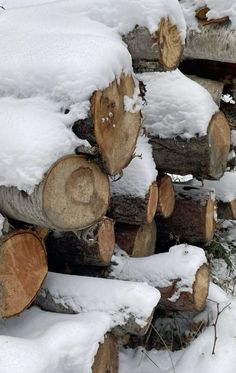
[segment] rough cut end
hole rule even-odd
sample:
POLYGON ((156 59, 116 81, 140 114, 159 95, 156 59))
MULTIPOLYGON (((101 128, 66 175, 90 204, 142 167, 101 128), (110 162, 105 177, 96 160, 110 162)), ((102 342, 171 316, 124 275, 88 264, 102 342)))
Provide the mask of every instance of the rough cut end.
POLYGON ((124 96, 133 97, 135 86, 133 77, 122 74, 120 78, 120 83, 115 81, 109 85, 109 87, 102 91, 96 91, 93 96, 92 101, 92 113, 94 125, 94 130, 96 141, 103 159, 105 170, 111 175, 115 175, 121 172, 122 169, 127 166, 130 161, 134 151, 141 124, 141 113, 140 111, 133 113, 125 111, 124 104, 124 96))
POLYGON ((175 194, 172 182, 171 177, 167 175, 164 175, 157 180, 158 186, 158 202, 157 213, 161 215, 162 217, 166 218, 170 217, 174 210, 175 202, 175 194))
POLYGON ((108 177, 101 171, 100 167, 83 156, 70 155, 62 158, 57 162, 53 166, 48 173, 44 184, 43 197, 43 211, 47 218, 56 229, 69 230, 83 229, 97 222, 105 213, 108 207, 110 190, 108 177))
POLYGON ((47 261, 45 248, 43 243, 35 233, 23 231, 15 231, 14 233, 10 234, 2 241, 0 249, 0 317, 7 318, 18 314, 30 305, 40 288, 47 273, 47 261))
POLYGON ((92 369, 92 373, 118 373, 118 349, 117 344, 114 337, 112 335, 109 335, 105 336, 104 342, 100 345, 96 355, 92 369))
POLYGON ((206 210, 205 229, 206 242, 208 242, 213 239, 215 228, 214 212, 215 206, 215 202, 211 199, 209 199, 206 206, 206 210))
POLYGON ((223 174, 226 168, 228 155, 230 150, 230 128, 227 120, 225 116, 222 112, 218 112, 212 116, 208 129, 208 134, 210 153, 210 164, 209 177, 214 179, 219 179, 223 174))
POLYGON ((206 264, 203 264, 198 270, 195 277, 195 281, 193 287, 193 300, 196 311, 200 311, 204 308, 206 300, 208 295, 209 283, 209 272, 208 268, 206 264))
POLYGON ((158 187, 156 182, 155 182, 150 186, 149 191, 147 198, 148 199, 147 210, 147 216, 146 221, 147 223, 151 223, 153 220, 156 213, 158 200, 158 187))
POLYGON ((100 224, 99 226, 98 233, 98 241, 99 251, 100 257, 99 257, 101 264, 105 266, 110 264, 111 258, 114 252, 115 244, 114 224, 113 220, 108 218, 104 218, 100 224))

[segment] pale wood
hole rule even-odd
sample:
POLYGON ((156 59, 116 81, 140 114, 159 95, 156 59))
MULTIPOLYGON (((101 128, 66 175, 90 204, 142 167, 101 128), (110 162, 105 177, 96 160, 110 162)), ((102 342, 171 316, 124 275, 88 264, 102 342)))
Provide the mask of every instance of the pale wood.
POLYGON ((161 216, 165 218, 168 218, 173 213, 175 202, 175 195, 171 177, 168 175, 161 175, 157 177, 158 191, 158 200, 156 216, 161 216))
POLYGON ((149 224, 145 224, 140 226, 135 225, 121 224, 116 223, 115 228, 115 236, 116 242, 120 248, 126 252, 133 257, 143 257, 148 256, 154 254, 155 249, 156 237, 156 225, 154 219, 153 222, 149 224))
POLYGON ((122 223, 132 224, 136 225, 140 225, 152 222, 156 212, 158 199, 158 187, 155 181, 150 187, 147 195, 143 198, 130 195, 117 195, 111 196, 110 204, 109 208, 108 213, 115 221, 122 223))
POLYGON ((45 242, 46 246, 49 263, 53 263, 54 266, 59 265, 59 266, 82 265, 90 265, 107 266, 109 265, 114 251, 115 245, 114 225, 114 221, 108 218, 104 217, 101 221, 90 227, 82 231, 60 232, 54 231, 50 233, 45 242))
POLYGON ((228 122, 223 113, 219 112, 213 115, 208 127, 208 132, 206 136, 196 137, 187 140, 179 137, 168 139, 159 138, 155 137, 151 137, 150 142, 153 147, 153 155, 158 170, 175 174, 180 175, 192 174, 194 176, 207 179, 219 179, 223 174, 225 170, 230 146, 230 130, 228 122))
POLYGON ((92 145, 96 145, 101 156, 104 168, 109 175, 115 175, 121 172, 122 169, 127 166, 131 159, 134 152, 141 125, 141 112, 126 112, 124 106, 124 97, 127 96, 132 98, 134 94, 135 84, 133 77, 122 74, 118 82, 117 80, 113 81, 107 88, 102 91, 99 90, 94 93, 91 99, 91 110, 89 116, 86 120, 80 120, 75 123, 73 127, 74 132, 82 139, 87 139, 92 145))
POLYGON ((217 105, 220 106, 221 97, 223 92, 224 84, 223 82, 216 81, 209 79, 199 77, 195 75, 187 75, 187 77, 199 84, 207 90, 210 94, 217 105))
POLYGON ((104 216, 108 206, 110 190, 108 176, 101 171, 99 166, 84 156, 70 155, 62 158, 52 166, 40 184, 36 186, 32 194, 28 195, 14 187, 0 187, 0 207, 2 212, 8 217, 44 227, 64 230, 83 229, 93 224, 104 216))
POLYGON ((119 361, 118 356, 118 346, 115 338, 111 334, 107 334, 104 338, 104 343, 100 344, 96 355, 94 361, 92 368, 92 373, 118 373, 118 365, 119 361))
POLYGON ((156 63, 157 70, 170 70, 174 69, 178 66, 183 50, 183 43, 179 32, 176 25, 172 24, 168 18, 163 18, 159 25, 159 29, 155 33, 151 34, 146 27, 136 26, 134 30, 133 30, 123 37, 123 39, 127 45, 133 60, 134 69, 137 71, 142 72, 142 66, 144 66, 146 61, 152 62, 156 63))
POLYGON ((0 239, 0 318, 8 318, 18 314, 30 305, 38 292, 47 274, 47 261, 45 248, 43 242, 34 232, 21 230, 17 231, 13 231, 0 239))

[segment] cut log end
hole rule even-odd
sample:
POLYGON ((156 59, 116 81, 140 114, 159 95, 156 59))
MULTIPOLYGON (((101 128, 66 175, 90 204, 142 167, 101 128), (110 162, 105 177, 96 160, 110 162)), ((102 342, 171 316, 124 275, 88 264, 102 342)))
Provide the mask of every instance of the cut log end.
POLYGON ((140 111, 133 113, 125 111, 124 104, 124 96, 133 97, 135 86, 133 77, 122 74, 120 78, 120 84, 116 80, 112 83, 103 91, 96 91, 93 96, 92 101, 92 112, 94 127, 95 138, 102 156, 105 168, 110 175, 115 175, 121 172, 122 169, 127 166, 130 161, 134 151, 141 124, 141 113, 140 111))
POLYGON ((215 221, 213 217, 214 217, 215 202, 211 199, 210 199, 207 201, 205 214, 206 214, 205 227, 205 242, 209 242, 213 237, 215 229, 215 221))
POLYGON ((99 258, 99 263, 104 266, 110 264, 111 258, 112 257, 115 245, 114 223, 113 219, 104 218, 100 224, 98 230, 98 236, 99 258))
POLYGON ((147 198, 148 200, 147 207, 147 211, 146 222, 150 224, 153 220, 156 213, 158 200, 158 187, 156 182, 155 182, 150 186, 147 198))
POLYGON ((172 182, 171 177, 167 175, 165 175, 157 179, 158 189, 158 196, 157 215, 159 215, 163 217, 163 218, 167 218, 170 217, 174 210, 175 202, 175 194, 172 182))
POLYGON ((47 264, 46 253, 43 242, 40 239, 35 233, 23 231, 15 231, 2 240, 0 250, 0 317, 7 318, 18 314, 30 305, 40 288, 47 273, 47 264))
POLYGON ((92 373, 118 373, 118 349, 117 344, 115 339, 111 334, 110 336, 109 334, 105 336, 104 343, 100 344, 99 348, 95 357, 94 363, 92 367, 92 373))
POLYGON ((44 184, 43 197, 43 211, 47 218, 55 228, 64 230, 81 229, 85 228, 99 220, 105 213, 107 209, 109 200, 109 182, 108 178, 95 163, 89 162, 85 156, 79 156, 74 155, 68 156, 61 159, 55 164, 48 173, 44 184))
POLYGON ((205 264, 201 266, 197 272, 195 277, 195 281, 193 287, 193 301, 194 307, 196 311, 200 311, 204 308, 206 300, 208 295, 209 283, 209 271, 207 265, 205 265, 205 264))

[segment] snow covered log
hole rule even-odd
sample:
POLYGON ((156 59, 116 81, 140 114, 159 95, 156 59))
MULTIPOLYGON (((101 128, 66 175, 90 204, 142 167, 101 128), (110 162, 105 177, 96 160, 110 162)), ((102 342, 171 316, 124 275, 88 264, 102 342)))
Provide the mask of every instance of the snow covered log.
POLYGON ((147 105, 143 107, 144 125, 150 137, 150 142, 153 147, 153 156, 158 170, 181 175, 191 174, 200 177, 217 179, 221 177, 225 169, 230 146, 230 131, 228 123, 223 113, 219 112, 217 106, 208 92, 202 87, 185 76, 179 70, 162 73, 146 73, 138 75, 139 79, 146 85, 146 95, 147 105))
POLYGON ((209 79, 199 77, 195 75, 188 75, 186 76, 202 86, 209 92, 217 106, 220 106, 221 97, 223 93, 224 83, 222 82, 216 81, 209 79))
POLYGON ((139 225, 153 222, 152 221, 156 213, 158 197, 158 190, 156 182, 157 173, 154 161, 152 155, 152 147, 148 142, 148 138, 143 135, 138 138, 134 159, 131 162, 128 167, 123 170, 123 175, 119 180, 111 182, 111 198, 108 213, 116 222, 139 225))
POLYGON ((109 200, 109 182, 108 178, 95 163, 83 156, 73 155, 63 157, 59 160, 51 167, 42 181, 28 196, 24 191, 20 191, 15 187, 0 186, 0 208, 3 214, 14 219, 45 227, 63 230, 83 229, 93 224, 103 217, 107 209, 109 200))
POLYGON ((90 227, 84 230, 67 232, 53 231, 49 234, 45 241, 49 263, 53 263, 55 265, 61 263, 66 266, 75 265, 93 265, 106 266, 110 264, 110 261, 114 251, 115 245, 114 225, 114 221, 108 218, 104 217, 101 221, 90 227))
POLYGON ((198 247, 182 244, 170 248, 169 252, 155 255, 144 258, 131 258, 127 256, 113 256, 113 263, 109 277, 122 280, 131 281, 146 282, 150 285, 155 287, 161 292, 161 298, 157 307, 167 310, 192 311, 196 310, 198 311, 202 310, 205 304, 208 293, 209 283, 209 272, 204 251, 198 247))
POLYGON ((167 218, 173 213, 175 202, 175 195, 171 177, 168 175, 161 175, 157 177, 158 193, 158 200, 156 216, 161 216, 165 218, 167 218))
POLYGON ((157 222, 158 231, 157 248, 159 242, 163 240, 167 246, 173 244, 173 239, 178 242, 203 243, 209 242, 213 238, 215 225, 214 215, 215 211, 215 196, 211 188, 184 184, 180 184, 174 183, 175 197, 175 207, 172 215, 167 219, 158 219, 157 222))
POLYGON ((132 157, 141 125, 141 116, 140 107, 141 97, 139 97, 139 88, 135 87, 135 83, 133 77, 128 75, 122 74, 119 81, 115 80, 106 89, 97 91, 93 95, 91 101, 91 107, 89 115, 87 119, 77 121, 73 127, 73 131, 79 138, 88 140, 90 144, 97 146, 102 158, 104 168, 109 175, 115 175, 121 172, 122 169, 128 165, 132 157))
POLYGON ((8 318, 18 314, 28 307, 32 302, 40 288, 47 274, 47 260, 45 247, 41 239, 33 231, 16 230, 4 235, 0 239, 0 318, 8 318))
POLYGON ((122 224, 116 223, 115 226, 115 238, 117 245, 129 255, 133 257, 143 257, 148 256, 154 254, 156 241, 156 224, 154 220, 149 224, 144 224, 139 226, 135 225, 122 224))
POLYGON ((98 278, 65 275, 49 272, 47 278, 42 287, 35 301, 41 308, 48 311, 73 314, 77 313, 95 311, 104 312, 110 315, 112 319, 113 334, 120 335, 129 333, 141 335, 145 333, 151 321, 153 312, 159 300, 160 296, 159 291, 147 284, 98 278))
POLYGON ((133 30, 123 37, 124 40, 132 57, 133 61, 134 70, 140 72, 146 71, 150 68, 150 64, 156 71, 165 70, 173 70, 178 66, 184 49, 184 43, 177 26, 171 22, 170 18, 163 18, 159 24, 158 30, 151 34, 146 27, 136 26, 133 30))

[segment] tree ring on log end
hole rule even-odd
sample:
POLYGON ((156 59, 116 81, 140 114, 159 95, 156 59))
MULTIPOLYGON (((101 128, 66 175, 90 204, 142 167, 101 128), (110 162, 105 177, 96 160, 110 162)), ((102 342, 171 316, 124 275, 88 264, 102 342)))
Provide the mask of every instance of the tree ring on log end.
POLYGON ((206 242, 209 242, 213 237, 215 228, 214 217, 215 202, 213 200, 209 199, 206 206, 206 211, 205 228, 205 232, 206 242))
POLYGON ((195 277, 195 281, 193 285, 193 303, 194 301, 195 310, 200 311, 204 308, 206 300, 208 295, 209 283, 209 273, 208 266, 204 263, 198 270, 195 277))
POLYGON ((156 213, 158 200, 158 187, 156 182, 155 182, 150 186, 147 198, 148 199, 147 212, 147 217, 146 221, 147 223, 151 223, 156 213))
POLYGON ((110 190, 108 177, 101 170, 98 165, 91 161, 85 156, 70 155, 62 158, 57 162, 53 166, 49 171, 46 177, 43 190, 43 198, 42 203, 43 211, 47 218, 55 228, 63 230, 81 230, 93 224, 103 217, 108 207, 110 190))
POLYGON ((35 233, 27 231, 15 231, 2 240, 0 248, 0 286, 1 290, 0 305, 0 317, 7 318, 18 314, 31 304, 42 284, 47 274, 47 260, 45 248, 43 242, 35 233))
POLYGON ((114 223, 115 222, 111 219, 105 218, 101 223, 99 227, 98 234, 98 245, 100 249, 99 252, 100 256, 100 260, 103 266, 104 265, 109 265, 114 251, 115 245, 114 223))
POLYGON ((114 81, 103 91, 96 91, 92 98, 92 112, 94 127, 95 138, 103 158, 104 165, 107 171, 111 175, 115 175, 121 172, 122 169, 127 166, 130 161, 135 148, 138 135, 140 130, 141 122, 141 111, 131 113, 124 110, 124 97, 127 96, 132 98, 134 93, 135 85, 133 77, 122 74, 120 78, 120 82, 114 81))

